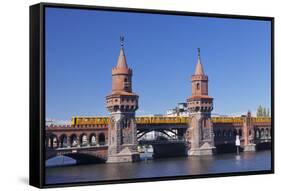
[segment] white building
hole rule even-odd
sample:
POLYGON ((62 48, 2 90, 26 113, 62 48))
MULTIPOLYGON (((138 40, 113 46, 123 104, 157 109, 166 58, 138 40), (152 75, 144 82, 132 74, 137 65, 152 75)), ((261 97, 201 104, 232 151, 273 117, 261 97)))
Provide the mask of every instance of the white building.
POLYGON ((188 116, 187 105, 187 103, 178 103, 176 107, 172 109, 167 110, 166 112, 166 116, 188 116))

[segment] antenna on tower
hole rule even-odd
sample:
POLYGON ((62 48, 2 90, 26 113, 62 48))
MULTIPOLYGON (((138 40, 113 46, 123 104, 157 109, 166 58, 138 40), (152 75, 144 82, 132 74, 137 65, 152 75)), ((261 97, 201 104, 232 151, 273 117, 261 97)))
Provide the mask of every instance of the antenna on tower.
POLYGON ((120 42, 122 48, 124 45, 124 36, 122 34, 120 37, 120 42))
POLYGON ((198 58, 200 61, 200 48, 197 48, 198 52, 198 58))

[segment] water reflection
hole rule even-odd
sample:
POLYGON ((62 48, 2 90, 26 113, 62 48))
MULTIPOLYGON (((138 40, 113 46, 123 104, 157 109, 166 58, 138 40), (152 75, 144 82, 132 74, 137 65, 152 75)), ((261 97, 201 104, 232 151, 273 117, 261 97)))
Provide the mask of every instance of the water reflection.
POLYGON ((271 169, 271 151, 264 151, 260 152, 256 152, 240 153, 240 155, 232 154, 214 155, 216 156, 186 157, 171 158, 150 160, 133 163, 100 164, 83 165, 75 166, 53 167, 46 169, 46 180, 47 184, 58 183, 74 182, 91 181, 125 179, 157 177, 172 176, 191 175, 215 173, 236 172, 267 170, 271 169))

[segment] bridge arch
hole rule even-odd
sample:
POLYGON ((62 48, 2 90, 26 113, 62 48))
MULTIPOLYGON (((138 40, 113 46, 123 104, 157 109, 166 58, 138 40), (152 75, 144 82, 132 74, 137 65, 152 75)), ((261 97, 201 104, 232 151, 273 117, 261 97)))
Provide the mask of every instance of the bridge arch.
POLYGON ((242 129, 238 129, 240 130, 238 132, 240 137, 242 137, 243 136, 242 129))
POLYGON ((268 138, 269 136, 269 129, 267 127, 265 130, 265 137, 268 138))
POLYGON ((62 134, 59 138, 59 146, 60 148, 64 148, 68 147, 67 139, 67 135, 66 134, 62 134))
POLYGON ((233 137, 233 135, 232 130, 229 129, 227 133, 228 137, 231 137, 229 138, 233 137))
POLYGON ((95 146, 97 143, 97 138, 95 133, 91 133, 89 137, 89 143, 91 146, 95 146))
MULTIPOLYGON (((65 153, 67 154, 57 155, 53 155, 46 158, 46 163, 48 163, 48 161, 52 160, 58 157, 67 157, 75 161, 76 164, 81 164, 98 163, 105 163, 106 159, 106 158, 92 154, 78 153, 65 153)), ((63 165, 63 161, 58 161, 56 165, 63 165)), ((73 163, 74 162, 70 163, 73 164, 73 163)), ((64 165, 69 165, 67 164, 66 164, 64 165)))
POLYGON ((226 130, 223 130, 223 137, 226 137, 227 135, 226 130))
POLYGON ((59 142, 57 136, 55 134, 51 134, 47 136, 47 148, 49 149, 53 149, 58 148, 59 144, 58 146, 59 142))
POLYGON ((106 140, 105 135, 104 133, 99 133, 98 138, 98 144, 101 145, 105 145, 106 144, 106 140))
POLYGON ((233 132, 234 137, 235 137, 239 134, 238 133, 237 129, 234 129, 233 132))
POLYGON ((263 127, 260 132, 260 138, 264 138, 265 134, 264 129, 263 127))
POLYGON ((82 134, 81 134, 79 138, 80 142, 80 146, 83 147, 88 146, 88 138, 86 134, 84 133, 82 134))
POLYGON ((77 147, 78 145, 78 139, 76 134, 72 134, 70 137, 70 146, 73 147, 77 147))
POLYGON ((222 133, 220 128, 217 132, 217 136, 220 137, 221 137, 221 135, 222 133))
POLYGON ((168 138, 172 139, 176 137, 179 139, 184 139, 184 136, 179 136, 179 134, 171 129, 167 129, 165 130, 161 129, 157 130, 156 129, 153 129, 149 130, 141 131, 137 132, 137 139, 139 140, 145 135, 148 133, 153 132, 158 132, 164 135, 168 138), (168 133, 168 132, 172 133, 172 136, 169 134, 168 133))
POLYGON ((260 134, 260 129, 256 129, 255 132, 255 136, 256 134, 255 138, 258 139, 260 138, 261 132, 260 134))
POLYGON ((268 136, 270 139, 271 135, 271 128, 270 127, 266 128, 268 129, 268 136))

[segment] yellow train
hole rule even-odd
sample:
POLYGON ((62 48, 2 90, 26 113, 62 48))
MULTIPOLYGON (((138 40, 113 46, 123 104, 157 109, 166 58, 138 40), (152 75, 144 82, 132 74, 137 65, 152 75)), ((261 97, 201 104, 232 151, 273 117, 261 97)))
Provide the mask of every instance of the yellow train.
MULTIPOLYGON (((166 116, 139 116, 137 117, 136 118, 136 123, 139 124, 185 124, 189 122, 191 118, 184 116, 178 116, 174 117, 166 116)), ((84 117, 74 116, 71 121, 72 125, 105 125, 109 124, 109 117, 105 116, 95 117, 84 117)), ((243 117, 212 117, 212 122, 215 123, 242 123, 243 121, 243 117)), ((252 121, 255 122, 271 122, 271 118, 269 117, 252 117, 252 121)))
MULTIPOLYGON (((169 124, 178 124, 187 123, 189 122, 189 118, 187 117, 176 117, 158 116, 139 116, 141 117, 136 117, 136 123, 139 124, 156 124, 160 123, 169 124)), ((74 125, 104 125, 109 124, 109 117, 104 116, 98 117, 84 117, 74 116, 73 118, 72 116, 71 124, 74 125)))
POLYGON ((98 117, 80 117, 74 116, 76 117, 72 117, 71 124, 74 125, 104 125, 109 124, 109 117, 104 116, 98 117))
POLYGON ((141 117, 136 117, 136 123, 139 124, 185 124, 189 122, 189 117, 177 116, 178 117, 162 116, 145 116, 143 117, 139 116, 141 117))
POLYGON ((243 122, 243 118, 241 117, 212 117, 212 122, 215 123, 241 123, 243 122))

